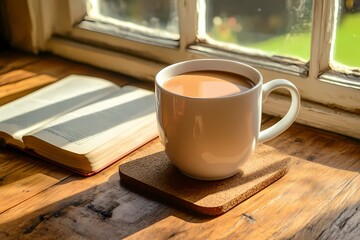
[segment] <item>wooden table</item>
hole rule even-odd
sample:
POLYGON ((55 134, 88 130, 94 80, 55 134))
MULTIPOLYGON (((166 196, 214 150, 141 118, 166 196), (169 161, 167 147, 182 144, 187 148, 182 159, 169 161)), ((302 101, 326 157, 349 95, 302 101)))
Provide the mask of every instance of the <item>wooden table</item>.
MULTIPOLYGON (((297 124, 295 124, 280 136, 266 144, 296 158, 285 176, 270 186, 226 213, 217 217, 200 216, 160 201, 142 196, 123 187, 119 180, 118 168, 120 161, 95 176, 84 178, 13 149, 0 148, 0 239, 170 239, 334 239, 360 239, 360 141, 297 124)), ((42 86, 72 73, 97 76, 115 81, 121 84, 134 83, 132 79, 113 73, 48 55, 35 56, 13 51, 2 51, 0 55, 0 104, 4 103, 42 86)), ((264 115, 263 127, 269 126, 279 119, 264 115)), ((158 138, 132 154, 141 152, 157 143, 158 138)), ((151 89, 153 83, 135 82, 140 86, 151 89)))

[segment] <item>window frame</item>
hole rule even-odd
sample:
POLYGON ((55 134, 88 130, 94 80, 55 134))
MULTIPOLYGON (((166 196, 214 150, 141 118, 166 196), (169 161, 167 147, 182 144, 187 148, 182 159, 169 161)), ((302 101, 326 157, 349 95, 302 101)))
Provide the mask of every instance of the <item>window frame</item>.
MULTIPOLYGON (((139 37, 135 41, 133 36, 124 36, 116 32, 109 32, 102 26, 85 22, 77 24, 83 18, 86 11, 84 1, 62 0, 39 0, 30 8, 40 12, 34 20, 40 28, 35 34, 38 49, 49 51, 65 57, 123 73, 138 78, 153 81, 157 72, 166 65, 185 60, 201 58, 225 58, 245 62, 257 68, 264 75, 264 82, 277 78, 288 79, 296 85, 300 92, 303 102, 299 117, 298 122, 360 138, 360 103, 360 76, 356 74, 343 74, 330 69, 330 59, 332 48, 331 37, 334 30, 333 26, 335 1, 319 0, 313 0, 313 12, 310 62, 306 64, 290 59, 258 56, 218 49, 207 44, 199 42, 197 38, 197 24, 198 8, 197 1, 189 0, 178 0, 180 41, 176 44, 171 44, 139 37), (51 13, 50 9, 57 12, 61 9, 61 14, 56 14, 49 20, 51 13), (131 70, 128 66, 132 66, 131 70)), ((264 105, 264 112, 281 117, 288 107, 288 100, 286 91, 275 94, 271 94, 269 100, 264 105)))

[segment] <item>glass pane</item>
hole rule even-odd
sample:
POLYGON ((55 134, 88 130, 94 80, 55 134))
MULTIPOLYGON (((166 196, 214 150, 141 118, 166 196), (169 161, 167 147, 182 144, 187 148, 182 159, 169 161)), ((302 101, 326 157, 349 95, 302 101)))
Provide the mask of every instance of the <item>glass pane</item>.
POLYGON ((298 59, 308 61, 310 57, 310 44, 312 0, 212 0, 203 0, 200 5, 200 16, 205 19, 200 18, 199 27, 200 39, 219 46, 243 49, 247 50, 256 51, 269 56, 276 55, 284 56, 298 59))
POLYGON ((87 0, 87 4, 88 8, 87 13, 89 18, 96 20, 117 25, 131 30, 172 39, 179 39, 178 14, 176 0, 97 0, 87 0))
POLYGON ((338 9, 339 10, 335 32, 335 39, 333 48, 332 63, 334 65, 340 65, 353 68, 360 68, 360 0, 342 0, 337 3, 339 4, 338 9))

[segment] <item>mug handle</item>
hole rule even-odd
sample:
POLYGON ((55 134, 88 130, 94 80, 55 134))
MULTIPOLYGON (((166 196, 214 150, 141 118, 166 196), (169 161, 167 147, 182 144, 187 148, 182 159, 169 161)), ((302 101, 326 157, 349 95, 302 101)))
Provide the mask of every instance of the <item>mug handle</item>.
POLYGON ((263 102, 265 102, 268 95, 273 91, 279 88, 285 88, 290 92, 291 96, 291 104, 289 109, 285 116, 278 122, 274 125, 264 130, 259 132, 258 143, 262 143, 271 139, 277 136, 286 130, 295 120, 299 112, 300 108, 300 95, 295 85, 289 81, 284 79, 277 79, 266 83, 263 86, 263 102))

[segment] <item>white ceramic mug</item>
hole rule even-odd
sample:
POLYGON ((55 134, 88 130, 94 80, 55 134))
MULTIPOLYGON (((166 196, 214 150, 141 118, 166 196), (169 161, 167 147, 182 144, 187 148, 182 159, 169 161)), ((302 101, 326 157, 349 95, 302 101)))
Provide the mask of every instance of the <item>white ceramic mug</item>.
POLYGON ((296 86, 287 80, 277 79, 263 84, 263 78, 260 72, 251 66, 236 61, 213 59, 202 59, 200 60, 193 60, 177 63, 164 68, 156 75, 155 84, 157 119, 160 139, 164 146, 169 159, 181 172, 190 177, 205 180, 214 180, 227 178, 238 173, 241 167, 250 157, 258 144, 277 136, 286 130, 295 120, 300 108, 300 96, 296 86), (184 73, 205 70, 229 72, 247 77, 256 85, 244 92, 228 96, 212 98, 196 98, 175 94, 164 88, 164 83, 172 77, 184 73), (270 92, 279 88, 285 88, 291 92, 291 105, 288 112, 279 122, 265 130, 260 131, 262 108, 262 103, 270 92))

